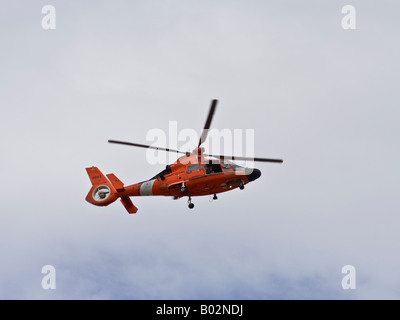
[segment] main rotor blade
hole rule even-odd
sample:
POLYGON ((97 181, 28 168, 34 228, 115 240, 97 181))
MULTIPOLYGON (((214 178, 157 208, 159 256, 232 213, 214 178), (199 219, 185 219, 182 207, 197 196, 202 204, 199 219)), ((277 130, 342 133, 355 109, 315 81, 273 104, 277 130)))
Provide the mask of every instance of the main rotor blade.
POLYGON ((213 99, 211 105, 207 119, 203 129, 202 134, 199 141, 198 147, 206 140, 209 128, 210 128, 211 122, 216 108, 218 100, 217 99, 213 99))
POLYGON ((186 152, 184 152, 172 149, 160 147, 153 146, 141 144, 128 142, 113 140, 108 140, 109 143, 119 144, 133 146, 137 147, 146 148, 157 150, 160 150, 169 152, 173 152, 177 153, 186 154, 186 152))
POLYGON ((234 160, 257 161, 255 162, 268 162, 281 163, 284 161, 281 159, 261 158, 256 157, 252 158, 253 157, 234 156, 218 155, 204 154, 204 156, 209 156, 221 159, 234 160))

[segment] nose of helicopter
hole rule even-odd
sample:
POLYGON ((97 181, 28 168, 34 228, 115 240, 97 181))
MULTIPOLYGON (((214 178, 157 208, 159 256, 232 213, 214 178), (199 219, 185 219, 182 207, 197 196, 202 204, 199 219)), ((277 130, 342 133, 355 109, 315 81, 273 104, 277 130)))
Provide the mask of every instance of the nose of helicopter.
POLYGON ((249 182, 253 181, 257 179, 261 176, 261 171, 259 169, 253 168, 246 168, 246 175, 249 182))

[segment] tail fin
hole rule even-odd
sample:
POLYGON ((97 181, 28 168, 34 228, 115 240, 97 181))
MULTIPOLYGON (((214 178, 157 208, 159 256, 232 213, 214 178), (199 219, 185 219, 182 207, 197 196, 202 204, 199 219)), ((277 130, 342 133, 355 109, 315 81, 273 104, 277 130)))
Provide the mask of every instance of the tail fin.
MULTIPOLYGON (((99 206, 106 206, 110 204, 120 197, 119 192, 125 191, 124 184, 113 174, 107 174, 107 177, 103 175, 101 171, 96 167, 92 167, 90 168, 86 168, 87 173, 92 184, 92 186, 89 192, 86 197, 86 201, 94 205, 99 206)), ((121 196, 121 202, 129 213, 136 213, 138 209, 134 206, 132 202, 128 196, 121 196)))
POLYGON ((93 186, 102 184, 106 184, 110 182, 108 180, 97 167, 92 167, 90 168, 86 168, 86 170, 93 186))
POLYGON ((99 206, 106 206, 115 201, 118 197, 116 190, 110 182, 102 173, 97 167, 92 167, 90 168, 86 168, 87 173, 92 184, 92 186, 89 192, 86 197, 86 201, 94 205, 99 206))

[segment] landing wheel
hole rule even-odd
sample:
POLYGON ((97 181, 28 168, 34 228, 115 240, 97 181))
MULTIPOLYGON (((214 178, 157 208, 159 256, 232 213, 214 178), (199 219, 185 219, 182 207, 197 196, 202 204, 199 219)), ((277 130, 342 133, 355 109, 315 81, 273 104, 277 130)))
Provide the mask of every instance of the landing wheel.
POLYGON ((217 200, 218 198, 216 194, 214 194, 213 199, 213 200, 217 200))
POLYGON ((189 209, 193 209, 194 208, 194 204, 191 202, 191 198, 189 195, 188 204, 189 209))
POLYGON ((244 185, 243 182, 240 182, 239 187, 242 191, 244 189, 244 185))

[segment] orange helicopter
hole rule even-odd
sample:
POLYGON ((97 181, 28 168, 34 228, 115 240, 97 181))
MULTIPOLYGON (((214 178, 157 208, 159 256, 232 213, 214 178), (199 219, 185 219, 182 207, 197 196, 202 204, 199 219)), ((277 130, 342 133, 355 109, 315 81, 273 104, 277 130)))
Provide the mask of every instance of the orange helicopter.
POLYGON ((188 197, 188 206, 191 210, 195 206, 190 199, 195 196, 213 195, 213 200, 217 199, 217 194, 238 188, 244 190, 244 185, 257 179, 261 176, 261 170, 254 168, 246 168, 237 165, 227 160, 249 160, 253 161, 283 163, 282 159, 255 158, 205 154, 201 145, 206 139, 218 101, 213 99, 198 145, 191 153, 171 149, 115 140, 108 140, 109 143, 119 144, 185 154, 174 163, 166 166, 164 170, 148 180, 131 185, 126 186, 113 174, 104 175, 97 167, 85 168, 91 181, 92 186, 85 200, 96 206, 107 206, 119 198, 128 213, 136 213, 138 209, 133 204, 130 197, 137 196, 170 196, 176 199, 186 196, 188 197), (206 156, 216 158, 214 159, 204 158, 206 156))

